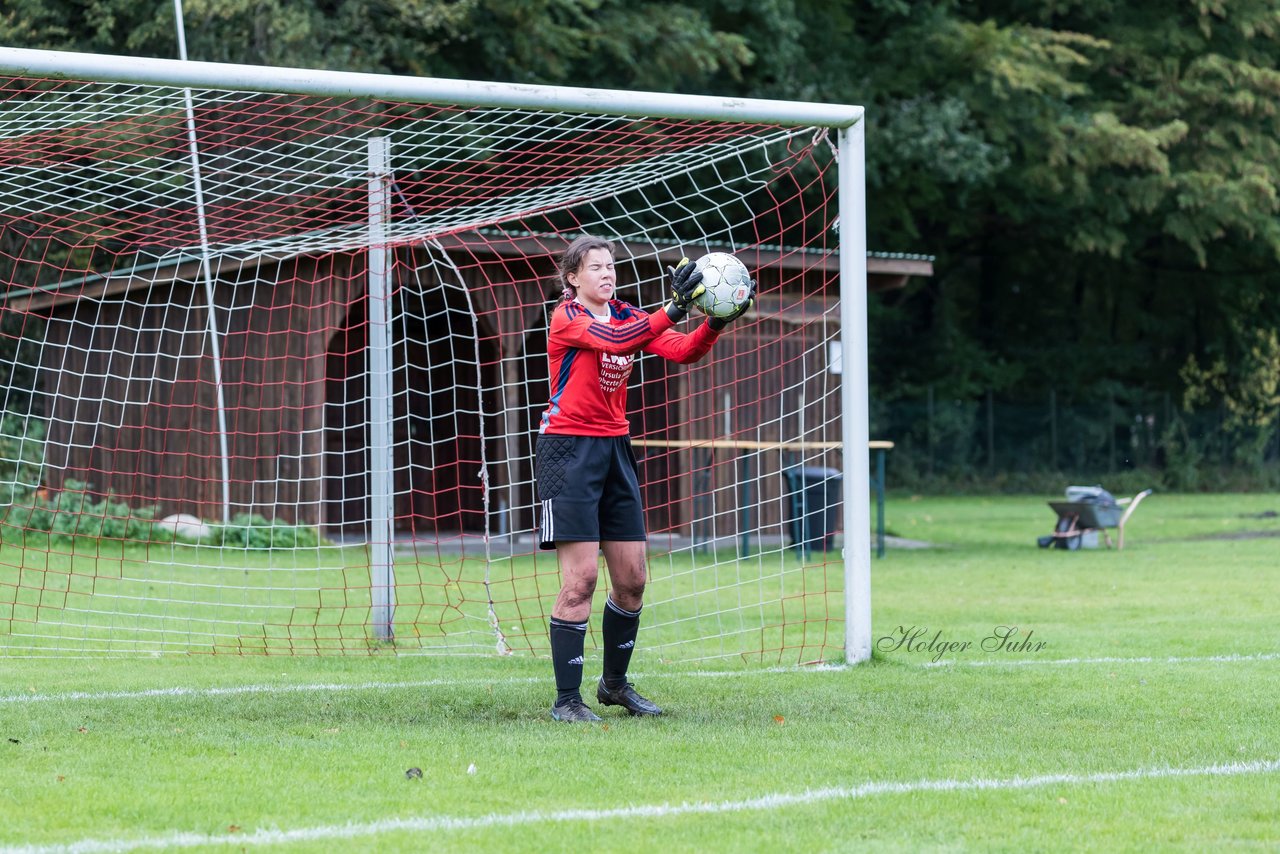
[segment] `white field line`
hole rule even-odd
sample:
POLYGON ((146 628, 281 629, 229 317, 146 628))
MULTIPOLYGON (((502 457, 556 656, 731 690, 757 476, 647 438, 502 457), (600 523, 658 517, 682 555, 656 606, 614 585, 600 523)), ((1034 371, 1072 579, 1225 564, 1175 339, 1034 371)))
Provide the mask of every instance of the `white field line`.
POLYGON ((921 667, 1003 667, 1058 666, 1105 664, 1183 664, 1206 663, 1230 663, 1280 660, 1280 653, 1256 653, 1254 654, 1229 654, 1194 657, 1105 657, 1058 659, 980 659, 969 661, 963 661, 952 659, 919 663, 921 667))
MULTIPOLYGON (((506 685, 548 682, 549 676, 527 677, 506 677, 495 675, 486 678, 441 679, 383 682, 286 684, 263 684, 202 688, 180 687, 145 689, 130 691, 87 692, 81 691, 0 695, 0 707, 7 705, 85 701, 214 697, 261 694, 326 693, 413 689, 436 687, 490 686, 499 683, 506 685)), ((746 671, 692 671, 647 673, 642 676, 647 679, 676 677, 715 678, 749 675, 759 673, 798 673, 842 671, 849 668, 842 665, 766 669, 746 671)))
POLYGON ((398 832, 423 833, 496 828, 555 823, 594 823, 632 819, 658 819, 694 815, 764 812, 825 802, 924 792, 1014 791, 1058 785, 1063 786, 1200 777, 1223 777, 1280 772, 1280 760, 1271 759, 1187 768, 1160 767, 1082 774, 1061 773, 1027 777, 924 780, 909 782, 869 782, 851 786, 804 790, 797 793, 772 793, 744 800, 642 805, 596 810, 528 811, 470 816, 432 815, 290 829, 266 828, 246 833, 208 834, 180 831, 129 839, 85 839, 65 845, 29 846, 0 848, 0 854, 114 854, 142 849, 168 849, 220 845, 242 847, 359 838, 398 832))
POLYGON ((327 693, 409 689, 446 686, 491 685, 497 680, 507 684, 536 681, 533 677, 483 680, 478 679, 452 680, 447 679, 386 682, 285 684, 263 684, 204 688, 178 687, 146 689, 132 691, 36 693, 0 696, 0 706, 21 704, 84 701, 183 698, 204 698, 258 694, 327 693))
MULTIPOLYGON (((532 684, 546 681, 546 677, 494 677, 463 679, 437 679, 385 682, 281 684, 262 684, 205 688, 177 687, 146 689, 131 691, 35 693, 0 695, 0 708, 9 705, 87 701, 213 697, 261 694, 328 693, 444 687, 489 686, 499 682, 506 684, 532 684)), ((1258 653, 1192 657, 1111 657, 1056 659, 985 659, 970 661, 946 660, 918 663, 914 666, 926 668, 955 667, 1014 667, 1116 664, 1122 665, 1147 664, 1243 663, 1280 660, 1280 653, 1258 653)), ((853 669, 848 665, 816 665, 799 667, 778 667, 741 671, 672 671, 637 674, 644 679, 667 678, 726 678, 765 673, 796 673, 800 674, 844 672, 853 669)))

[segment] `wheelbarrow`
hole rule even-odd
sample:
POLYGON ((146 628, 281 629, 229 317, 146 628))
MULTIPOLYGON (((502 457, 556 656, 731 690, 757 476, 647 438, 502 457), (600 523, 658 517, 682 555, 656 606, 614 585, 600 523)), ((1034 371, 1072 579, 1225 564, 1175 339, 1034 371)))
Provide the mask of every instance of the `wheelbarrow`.
POLYGON ((1122 550, 1124 545, 1124 526, 1141 501, 1153 492, 1149 488, 1130 498, 1115 499, 1099 487, 1070 487, 1067 491, 1067 500, 1048 502, 1058 517, 1053 533, 1038 538, 1037 543, 1041 548, 1054 547, 1069 550, 1078 550, 1092 539, 1094 543, 1100 533, 1108 549, 1112 546, 1109 528, 1117 529, 1117 550, 1122 550))

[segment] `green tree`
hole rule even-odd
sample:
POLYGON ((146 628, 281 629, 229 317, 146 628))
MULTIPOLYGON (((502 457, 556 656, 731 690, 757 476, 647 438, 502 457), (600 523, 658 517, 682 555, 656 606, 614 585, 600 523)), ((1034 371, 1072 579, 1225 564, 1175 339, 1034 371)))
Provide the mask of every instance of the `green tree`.
MULTIPOLYGON (((1254 331, 1280 326, 1273 273, 1280 251, 1280 14, 1276 0, 1202 0, 1172 5, 1151 0, 919 0, 701 0, 629 3, 622 0, 263 0, 187 0, 186 21, 191 58, 508 81, 857 103, 867 105, 869 243, 877 249, 934 253, 937 275, 873 306, 873 384, 881 401, 940 385, 971 398, 992 389, 1009 398, 1039 399, 1052 387, 1065 399, 1120 399, 1161 392, 1180 399, 1192 385, 1223 405, 1237 391, 1206 377, 1266 376, 1267 350, 1254 331), (1190 359, 1203 373, 1182 372, 1190 359)), ((10 0, 0 15, 0 42, 35 47, 174 57, 172 6, 165 0, 10 0)), ((1115 428, 1106 421, 1088 426, 1101 436, 1115 428)))
MULTIPOLYGON (((183 11, 189 58, 197 60, 508 81, 661 89, 696 88, 717 73, 736 75, 754 59, 742 36, 713 28, 705 15, 685 4, 670 2, 629 3, 622 0, 302 0, 187 0, 183 11)), ((133 0, 11 0, 10 10, 0 18, 0 42, 23 47, 165 57, 177 56, 172 3, 162 0, 138 3, 133 0)))

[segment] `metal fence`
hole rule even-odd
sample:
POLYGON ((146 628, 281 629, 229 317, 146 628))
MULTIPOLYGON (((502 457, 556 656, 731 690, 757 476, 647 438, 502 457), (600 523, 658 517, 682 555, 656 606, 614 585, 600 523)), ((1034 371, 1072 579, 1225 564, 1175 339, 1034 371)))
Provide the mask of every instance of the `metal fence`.
POLYGON ((937 388, 930 388, 921 396, 872 400, 871 437, 895 441, 891 480, 901 485, 940 479, 1023 476, 1033 473, 1057 473, 1084 477, 1138 470, 1159 472, 1169 487, 1202 488, 1204 472, 1218 470, 1280 469, 1280 412, 1263 428, 1235 424, 1224 406, 1185 411, 1171 393, 1127 389, 1080 399, 1047 388, 1039 397, 1013 397, 990 393, 977 397, 953 397, 937 388))

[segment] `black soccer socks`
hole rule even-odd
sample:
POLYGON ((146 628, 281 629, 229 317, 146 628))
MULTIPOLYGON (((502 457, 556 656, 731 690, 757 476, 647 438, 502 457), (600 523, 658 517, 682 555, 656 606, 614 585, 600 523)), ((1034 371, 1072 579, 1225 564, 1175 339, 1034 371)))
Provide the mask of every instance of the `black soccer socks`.
POLYGON ((602 621, 603 665, 603 682, 609 689, 616 689, 625 684, 627 671, 638 633, 640 610, 628 611, 619 607, 610 598, 606 600, 602 621))
POLYGON ((557 692, 557 703, 566 702, 571 699, 581 700, 580 692, 584 661, 584 645, 587 623, 571 623, 551 617, 550 622, 549 634, 557 692))

